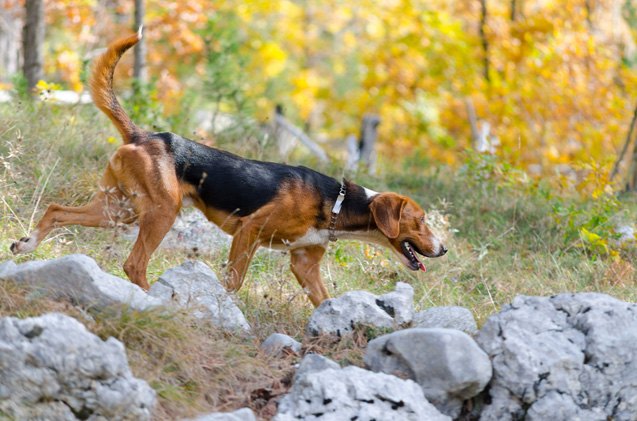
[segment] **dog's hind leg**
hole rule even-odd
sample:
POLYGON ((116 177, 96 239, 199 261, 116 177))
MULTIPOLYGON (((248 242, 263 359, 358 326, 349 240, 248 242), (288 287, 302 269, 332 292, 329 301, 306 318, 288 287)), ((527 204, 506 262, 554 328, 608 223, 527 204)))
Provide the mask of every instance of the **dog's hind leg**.
POLYGON ((123 267, 125 272, 130 280, 145 290, 149 289, 149 285, 146 274, 149 261, 152 254, 157 248, 166 234, 172 226, 178 213, 178 207, 168 205, 166 209, 157 208, 151 211, 145 213, 139 217, 139 234, 131 252, 123 267))
POLYGON ((71 207, 54 204, 49 205, 43 216, 35 228, 28 237, 23 237, 11 245, 11 251, 15 254, 27 253, 33 251, 50 232, 54 228, 71 225, 78 225, 90 227, 106 227, 113 226, 119 223, 129 223, 135 220, 135 214, 123 194, 118 188, 113 172, 109 167, 106 171, 100 184, 100 190, 92 200, 87 205, 76 207, 71 207))
POLYGON ((297 280, 301 286, 306 292, 310 300, 315 307, 318 307, 322 301, 329 298, 329 293, 321 278, 320 271, 320 261, 325 252, 325 248, 318 245, 296 249, 291 251, 291 269, 297 280))
POLYGON ((149 289, 146 272, 150 258, 174 223, 182 204, 180 187, 172 163, 163 155, 161 144, 150 144, 143 145, 126 145, 120 148, 117 155, 110 161, 117 172, 119 181, 122 188, 130 199, 138 216, 139 233, 132 250, 123 267, 130 280, 145 290, 149 289))

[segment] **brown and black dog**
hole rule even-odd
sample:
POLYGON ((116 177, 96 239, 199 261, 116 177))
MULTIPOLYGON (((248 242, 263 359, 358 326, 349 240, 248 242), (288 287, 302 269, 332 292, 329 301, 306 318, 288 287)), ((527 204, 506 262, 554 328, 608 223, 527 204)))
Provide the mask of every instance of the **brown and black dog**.
POLYGON ((447 251, 425 223, 425 212, 410 198, 394 193, 377 193, 348 181, 341 182, 308 168, 246 159, 221 150, 208 147, 171 133, 153 133, 140 129, 132 122, 118 102, 112 88, 114 70, 121 56, 141 39, 141 28, 139 33, 114 42, 96 62, 92 72, 91 89, 94 102, 112 121, 122 136, 124 143, 110 159, 95 197, 86 206, 70 207, 51 204, 33 232, 10 246, 14 254, 32 252, 53 228, 72 224, 93 227, 107 227, 119 223, 139 223, 139 235, 130 254, 123 267, 129 278, 143 289, 149 289, 146 274, 149 259, 173 224, 182 206, 192 204, 204 213, 207 218, 233 237, 227 273, 224 282, 227 290, 236 291, 241 287, 251 258, 259 246, 290 251, 292 271, 315 307, 330 296, 321 279, 319 265, 329 241, 337 238, 362 240, 389 247, 410 270, 426 270, 415 253, 430 257, 443 256, 447 251))

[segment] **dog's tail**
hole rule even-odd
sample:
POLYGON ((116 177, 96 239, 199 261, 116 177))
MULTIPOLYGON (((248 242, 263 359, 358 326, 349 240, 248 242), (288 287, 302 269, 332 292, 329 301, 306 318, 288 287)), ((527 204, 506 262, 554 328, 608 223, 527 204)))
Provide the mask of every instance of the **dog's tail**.
POLYGON ((137 33, 128 37, 118 40, 109 45, 106 52, 101 55, 96 61, 93 67, 90 82, 90 87, 93 100, 97 107, 109 117, 120 133, 125 143, 133 143, 142 130, 136 126, 121 106, 117 99, 113 90, 113 80, 114 70, 122 55, 142 38, 142 26, 137 33))

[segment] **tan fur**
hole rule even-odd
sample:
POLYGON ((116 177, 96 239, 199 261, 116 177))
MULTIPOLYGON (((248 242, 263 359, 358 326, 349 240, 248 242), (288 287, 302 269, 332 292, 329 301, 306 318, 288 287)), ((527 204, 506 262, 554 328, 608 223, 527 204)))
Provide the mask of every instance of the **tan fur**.
POLYGON ((112 90, 112 85, 114 70, 117 64, 124 52, 139 42, 140 38, 140 34, 135 34, 126 38, 116 41, 109 46, 106 52, 98 58, 93 67, 92 76, 90 81, 90 85, 92 97, 96 106, 109 117, 120 133, 125 143, 130 143, 136 134, 140 132, 136 125, 131 121, 119 103, 112 90))

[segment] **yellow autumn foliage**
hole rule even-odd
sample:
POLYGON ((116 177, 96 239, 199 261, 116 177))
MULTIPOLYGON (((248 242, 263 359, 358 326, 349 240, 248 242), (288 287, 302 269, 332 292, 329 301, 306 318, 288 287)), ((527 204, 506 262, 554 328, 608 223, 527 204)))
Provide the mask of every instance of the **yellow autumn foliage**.
MULTIPOLYGON (((283 104, 288 116, 304 127, 336 142, 346 136, 358 134, 360 121, 365 113, 377 113, 381 118, 379 146, 383 157, 405 156, 419 147, 431 158, 452 165, 460 162, 464 149, 474 146, 466 105, 472 104, 481 128, 487 123, 501 159, 533 170, 538 174, 554 174, 556 166, 571 166, 594 159, 605 162, 615 155, 626 134, 637 92, 635 30, 637 23, 629 19, 626 10, 618 14, 616 1, 602 0, 589 4, 575 0, 555 2, 532 0, 521 2, 497 0, 487 2, 488 12, 483 41, 480 34, 480 2, 450 2, 446 0, 320 0, 299 3, 291 0, 209 1, 146 0, 149 70, 158 80, 159 97, 171 112, 179 112, 178 97, 188 89, 196 89, 204 71, 208 22, 215 19, 222 27, 226 16, 237 17, 237 39, 242 40, 238 54, 245 60, 243 91, 256 107, 252 112, 261 118, 269 117, 275 104, 283 104), (486 57, 482 41, 488 44, 486 57), (485 58, 489 69, 485 75, 485 58), (515 14, 510 8, 516 2, 515 14)), ((115 1, 115 13, 98 1, 52 0, 48 5, 50 26, 63 36, 56 38, 55 59, 47 61, 66 85, 79 91, 79 63, 87 49, 98 47, 127 29, 133 2, 115 1)))

